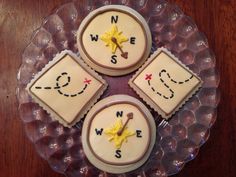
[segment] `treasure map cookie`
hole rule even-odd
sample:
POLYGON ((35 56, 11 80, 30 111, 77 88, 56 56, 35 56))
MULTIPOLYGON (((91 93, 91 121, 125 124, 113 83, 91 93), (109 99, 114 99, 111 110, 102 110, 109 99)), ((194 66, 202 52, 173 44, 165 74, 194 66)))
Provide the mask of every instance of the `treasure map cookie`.
POLYGON ((202 83, 201 79, 195 74, 183 65, 177 58, 164 48, 161 48, 151 56, 145 64, 133 77, 129 82, 129 84, 139 95, 142 98, 164 118, 167 119, 169 118, 201 87, 202 83))
POLYGON ((115 96, 108 97, 97 103, 89 112, 84 122, 82 132, 82 142, 84 151, 88 159, 93 165, 102 170, 111 173, 123 173, 134 170, 144 164, 148 158, 155 143, 156 133, 156 125, 152 116, 148 109, 137 99, 126 95, 113 95, 115 96))
POLYGON ((64 125, 68 127, 71 127, 83 117, 100 96, 106 88, 107 86, 106 82, 91 69, 87 65, 83 63, 83 61, 70 51, 64 51, 59 54, 37 74, 33 80, 27 85, 27 89, 29 93, 37 103, 41 105, 52 117, 56 119, 64 125))
POLYGON ((148 57, 150 53, 152 43, 150 30, 146 21, 139 13, 129 7, 117 5, 109 5, 97 9, 89 14, 84 20, 81 24, 77 33, 77 41, 79 50, 82 57, 92 68, 99 72, 107 75, 116 76, 124 75, 129 73, 135 70, 143 64, 143 63, 148 57))

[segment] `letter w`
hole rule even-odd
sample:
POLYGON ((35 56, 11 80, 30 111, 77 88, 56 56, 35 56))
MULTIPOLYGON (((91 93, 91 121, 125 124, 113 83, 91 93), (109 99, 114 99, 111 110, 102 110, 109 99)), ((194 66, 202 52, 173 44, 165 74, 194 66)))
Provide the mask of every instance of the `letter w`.
POLYGON ((91 35, 91 40, 94 41, 98 41, 99 36, 97 35, 95 35, 95 36, 91 34, 90 37, 91 35))
POLYGON ((98 135, 102 135, 103 129, 104 128, 99 129, 101 130, 95 129, 96 134, 98 135))

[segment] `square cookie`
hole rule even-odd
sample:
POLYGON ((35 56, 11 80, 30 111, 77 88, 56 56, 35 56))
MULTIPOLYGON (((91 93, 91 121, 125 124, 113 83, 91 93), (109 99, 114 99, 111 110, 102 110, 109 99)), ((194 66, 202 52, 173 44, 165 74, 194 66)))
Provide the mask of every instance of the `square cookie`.
POLYGON ((201 79, 195 74, 182 64, 181 64, 179 60, 167 50, 165 48, 161 48, 153 54, 143 66, 132 78, 129 82, 129 84, 137 93, 140 97, 164 118, 167 119, 171 117, 197 90, 201 87, 202 83, 201 79))
POLYGON ((83 61, 70 51, 64 51, 59 54, 41 70, 29 84, 28 84, 26 89, 36 102, 41 106, 54 118, 67 127, 71 127, 82 118, 93 105, 105 90, 107 86, 106 82, 96 73, 86 65, 83 61))

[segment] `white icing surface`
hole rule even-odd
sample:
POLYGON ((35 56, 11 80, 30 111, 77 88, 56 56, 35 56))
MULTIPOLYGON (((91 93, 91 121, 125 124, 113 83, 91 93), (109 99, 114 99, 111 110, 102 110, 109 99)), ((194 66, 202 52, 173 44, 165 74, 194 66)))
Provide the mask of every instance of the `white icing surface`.
POLYGON ((149 146, 150 140, 150 131, 149 126, 147 120, 137 107, 129 104, 117 104, 104 109, 95 116, 91 123, 90 131, 89 136, 89 142, 95 154, 100 158, 107 162, 118 164, 129 164, 134 161, 136 161, 142 158, 149 146), (104 133, 105 129, 112 127, 118 119, 121 119, 124 125, 127 119, 127 114, 131 112, 133 113, 133 119, 129 121, 126 127, 130 131, 136 133, 136 130, 141 130, 142 138, 137 138, 136 134, 127 138, 128 141, 123 143, 120 149, 122 158, 115 157, 117 148, 114 145, 114 141, 108 141, 109 137, 104 133), (101 136, 96 134, 96 127, 99 131, 102 127, 104 130, 101 136), (117 111, 123 111, 123 116, 121 117, 116 116, 117 111))
POLYGON ((82 110, 85 105, 102 86, 102 83, 96 79, 86 71, 73 59, 68 55, 67 55, 58 62, 47 71, 37 80, 33 84, 30 88, 32 94, 46 104, 50 108, 49 112, 53 111, 54 112, 59 115, 62 119, 68 123, 70 123, 75 119, 77 114, 82 110), (67 77, 70 76, 70 83, 65 87, 58 89, 55 89, 56 85, 57 79, 63 72, 68 74, 60 78, 59 85, 61 86, 68 81, 67 77), (91 80, 90 84, 87 84, 86 90, 85 87, 85 82, 84 84, 85 79, 91 80), (43 89, 46 87, 50 87, 52 89, 43 89), (76 96, 72 97, 70 96, 76 93, 76 96), (60 90, 63 94, 58 93, 58 90, 60 90), (42 89, 38 89, 35 87, 42 87, 42 89), (67 97, 63 95, 64 94, 70 95, 67 97), (84 93, 77 94, 82 91, 84 93))
POLYGON ((149 98, 164 114, 169 115, 190 95, 194 93, 193 91, 198 87, 201 81, 195 74, 188 70, 164 52, 162 52, 154 58, 148 65, 145 69, 141 71, 133 82, 140 89, 146 94, 149 98), (151 75, 150 85, 146 79, 147 75, 151 75))

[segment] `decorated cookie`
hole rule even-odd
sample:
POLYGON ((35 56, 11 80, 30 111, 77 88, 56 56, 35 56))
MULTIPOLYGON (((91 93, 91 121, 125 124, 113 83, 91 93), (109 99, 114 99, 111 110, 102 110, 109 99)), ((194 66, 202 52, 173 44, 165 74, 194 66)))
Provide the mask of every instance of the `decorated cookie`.
POLYGON ((99 102, 90 110, 84 122, 82 132, 82 141, 85 154, 91 163, 98 168, 109 173, 124 173, 138 168, 146 162, 154 145, 156 136, 156 128, 154 120, 148 109, 138 100, 132 97, 125 95, 114 95, 99 102))
POLYGON ((164 48, 161 48, 151 56, 145 64, 133 77, 130 81, 129 84, 139 95, 142 98, 164 118, 167 119, 169 118, 201 87, 202 82, 200 78, 181 63, 177 58, 164 48))
POLYGON ((87 16, 81 24, 77 33, 78 38, 77 41, 79 50, 83 59, 94 69, 99 72, 107 75, 116 76, 124 75, 133 71, 140 67, 150 54, 151 46, 151 34, 148 25, 143 17, 139 13, 132 9, 128 7, 119 5, 108 5, 100 8, 94 11, 87 16))
POLYGON ((52 117, 56 119, 64 125, 70 127, 80 120, 101 95, 107 86, 106 82, 100 77, 92 70, 80 59, 70 51, 64 51, 59 54, 37 74, 33 80, 28 84, 27 89, 29 93, 37 103, 41 105, 52 117))

